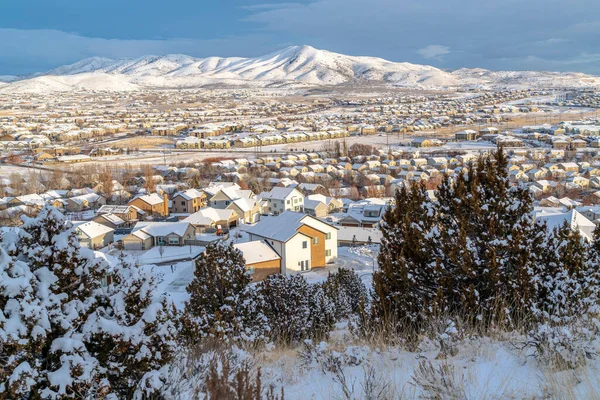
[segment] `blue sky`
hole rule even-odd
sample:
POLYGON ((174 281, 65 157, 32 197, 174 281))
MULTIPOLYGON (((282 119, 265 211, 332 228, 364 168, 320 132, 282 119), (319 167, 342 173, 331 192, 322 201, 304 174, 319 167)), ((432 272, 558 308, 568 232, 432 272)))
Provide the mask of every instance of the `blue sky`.
POLYGON ((385 0, 305 0, 284 2, 259 0, 168 0, 106 0, 100 1, 76 0, 0 0, 0 74, 22 74, 46 70, 93 56, 116 58, 157 54, 182 53, 194 56, 257 56, 291 45, 307 44, 319 48, 348 54, 377 56, 392 60, 434 65, 441 68, 479 67, 493 69, 527 69, 577 71, 600 74, 600 1, 594 0, 385 0))

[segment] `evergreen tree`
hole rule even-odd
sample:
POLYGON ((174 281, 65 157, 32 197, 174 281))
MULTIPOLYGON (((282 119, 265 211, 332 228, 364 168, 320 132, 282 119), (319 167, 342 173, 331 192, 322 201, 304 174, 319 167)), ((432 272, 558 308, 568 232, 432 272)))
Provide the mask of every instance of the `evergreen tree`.
POLYGON ((0 343, 3 366, 0 370, 0 398, 17 398, 130 397, 142 376, 149 371, 158 369, 168 361, 172 350, 169 336, 172 332, 172 326, 162 304, 152 302, 153 281, 130 265, 119 265, 113 274, 116 284, 103 288, 102 281, 110 271, 108 263, 95 257, 91 250, 80 247, 74 229, 56 209, 46 206, 35 219, 25 219, 23 227, 16 232, 3 234, 0 250, 0 343))
POLYGON ((361 305, 367 297, 367 291, 365 286, 358 275, 353 270, 342 268, 333 273, 329 273, 327 280, 323 283, 323 289, 325 293, 332 301, 334 305, 336 321, 344 318, 348 318, 359 313, 361 305))
POLYGON ((381 228, 383 235, 379 259, 380 271, 374 275, 374 314, 378 320, 406 322, 415 326, 439 312, 457 314, 489 323, 494 322, 510 322, 527 316, 535 301, 536 291, 533 279, 545 239, 543 226, 532 220, 533 202, 527 187, 510 185, 507 169, 507 160, 501 147, 495 154, 481 158, 456 176, 446 176, 438 187, 435 201, 429 200, 423 184, 412 183, 409 191, 405 186, 395 194, 395 208, 386 211, 381 228))
POLYGON ((4 253, 2 288, 0 304, 3 311, 0 320, 3 346, 8 346, 8 367, 1 374, 2 384, 8 388, 9 397, 28 397, 32 394, 37 394, 45 398, 72 397, 77 394, 93 392, 98 363, 87 351, 85 340, 80 328, 94 310, 94 293, 100 287, 101 279, 107 269, 107 265, 94 258, 93 252, 80 248, 75 232, 60 212, 50 207, 44 207, 36 218, 26 218, 17 235, 3 235, 3 244, 9 254, 4 253), (18 341, 19 337, 28 339, 18 341))
POLYGON ((586 245, 578 232, 574 231, 566 221, 562 226, 553 230, 548 236, 540 262, 533 280, 537 290, 537 303, 535 309, 536 316, 545 323, 556 324, 563 324, 583 315, 587 315, 589 307, 596 305, 588 302, 588 293, 598 290, 596 286, 590 285, 598 273, 593 272, 592 279, 588 281, 586 274, 590 265, 587 259, 586 245))
POLYGON ((463 313, 479 319, 510 321, 524 310, 530 308, 534 294, 531 283, 531 276, 543 239, 543 228, 534 222, 532 215, 533 205, 528 189, 522 186, 510 186, 506 158, 501 148, 492 156, 485 157, 470 165, 466 174, 460 173, 453 181, 447 176, 440 186, 437 196, 437 229, 434 235, 437 246, 437 261, 444 275, 443 286, 444 297, 449 311, 463 313))
POLYGON ((227 340, 240 339, 243 334, 252 335, 251 329, 253 324, 249 322, 256 317, 245 311, 251 309, 249 285, 251 278, 245 266, 245 262, 241 252, 231 244, 227 245, 220 242, 216 244, 209 244, 204 254, 197 260, 194 275, 194 279, 187 288, 190 298, 186 303, 183 318, 184 334, 187 339, 193 342, 200 338, 211 337, 227 340))
POLYGON ((174 322, 174 308, 163 298, 161 302, 152 302, 156 289, 155 277, 148 271, 144 271, 121 254, 119 262, 111 272, 111 283, 97 295, 99 307, 86 323, 84 329, 90 352, 98 361, 101 368, 98 378, 105 385, 104 390, 117 395, 122 398, 131 398, 143 376, 148 372, 157 371, 171 360, 174 351, 176 332, 174 322))
POLYGON ((317 339, 319 340, 328 337, 329 333, 332 329, 334 323, 336 319, 336 310, 334 301, 327 295, 322 285, 320 284, 309 284, 309 296, 308 307, 310 312, 309 319, 309 326, 310 332, 308 336, 313 339, 317 339))
POLYGON ((386 209, 381 228, 383 234, 378 259, 380 270, 374 274, 374 315, 378 321, 416 324, 422 320, 425 314, 435 311, 437 302, 439 279, 430 237, 430 233, 434 225, 434 215, 423 184, 412 183, 410 190, 403 186, 395 195, 395 207, 386 209))
POLYGON ((261 302, 260 309, 269 322, 270 330, 270 336, 272 340, 288 343, 296 342, 301 340, 307 336, 310 329, 309 285, 301 275, 297 275, 285 276, 277 274, 269 276, 264 280, 257 284, 257 292, 259 293, 261 302))
POLYGON ((597 226, 593 234, 594 240, 588 245, 587 252, 587 258, 584 266, 579 274, 581 285, 581 295, 583 310, 577 313, 581 315, 588 315, 595 318, 599 311, 600 301, 600 227, 597 226))
POLYGON ((322 285, 309 284, 304 277, 298 274, 287 276, 277 274, 268 277, 257 284, 257 294, 260 302, 259 307, 260 313, 268 321, 270 340, 286 343, 296 343, 304 339, 320 339, 327 336, 335 320, 335 304, 326 294, 322 285))

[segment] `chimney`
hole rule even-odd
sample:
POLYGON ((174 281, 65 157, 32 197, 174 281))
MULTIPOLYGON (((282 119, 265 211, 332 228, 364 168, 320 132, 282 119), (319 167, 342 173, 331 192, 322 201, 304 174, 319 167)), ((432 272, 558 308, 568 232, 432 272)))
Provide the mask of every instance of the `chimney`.
POLYGON ((169 215, 169 199, 167 194, 166 191, 163 195, 164 203, 164 210, 163 215, 164 217, 168 217, 169 215))

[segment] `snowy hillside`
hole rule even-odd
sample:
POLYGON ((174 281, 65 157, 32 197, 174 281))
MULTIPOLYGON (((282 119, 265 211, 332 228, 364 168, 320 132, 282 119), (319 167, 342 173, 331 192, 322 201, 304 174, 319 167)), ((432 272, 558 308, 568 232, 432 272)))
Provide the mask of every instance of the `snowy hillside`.
POLYGON ((579 87, 600 85, 600 78, 579 73, 566 73, 522 71, 493 71, 478 69, 465 69, 449 72, 430 66, 388 61, 373 57, 351 56, 316 49, 309 46, 292 46, 279 51, 255 58, 226 58, 212 57, 201 59, 184 55, 146 56, 135 59, 124 59, 114 60, 98 57, 89 58, 70 65, 63 66, 41 74, 36 74, 35 78, 26 77, 3 87, 1 91, 34 92, 59 91, 84 89, 93 90, 134 90, 140 88, 161 88, 168 89, 201 87, 207 85, 264 86, 277 86, 293 84, 300 86, 351 84, 369 82, 412 88, 443 88, 465 86, 488 87, 579 87))

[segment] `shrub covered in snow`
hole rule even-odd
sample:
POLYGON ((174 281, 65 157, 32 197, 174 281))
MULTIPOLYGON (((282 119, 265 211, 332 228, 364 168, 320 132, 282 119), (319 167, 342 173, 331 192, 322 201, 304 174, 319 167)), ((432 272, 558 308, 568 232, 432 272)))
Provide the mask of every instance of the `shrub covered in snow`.
POLYGON ((335 311, 333 303, 325 293, 321 285, 310 285, 303 276, 299 275, 284 276, 280 275, 272 275, 257 284, 256 292, 260 301, 259 308, 269 324, 271 340, 287 343, 299 342, 306 338, 318 338, 326 336, 330 331, 334 321, 335 311))
POLYGON ((0 397, 25 398, 36 395, 46 398, 99 397, 111 395, 119 397, 131 396, 143 375, 162 366, 169 361, 172 346, 169 319, 164 312, 164 304, 149 304, 154 288, 152 280, 137 274, 137 267, 130 265, 119 265, 114 272, 116 282, 107 288, 102 286, 103 279, 113 272, 107 262, 96 258, 91 250, 80 248, 76 234, 63 215, 53 208, 45 206, 36 218, 26 218, 21 230, 3 235, 0 250, 0 336, 4 366, 0 370, 0 397))
POLYGON ((348 318, 359 313, 361 306, 367 298, 367 291, 364 284, 356 273, 352 270, 341 268, 337 271, 329 274, 323 285, 323 289, 325 293, 333 302, 335 310, 335 316, 337 320, 344 318, 348 318))
POLYGON ((253 341, 261 339, 266 325, 263 317, 256 309, 256 302, 250 287, 251 277, 247 271, 242 253, 231 244, 227 245, 221 242, 208 245, 205 253, 196 261, 194 280, 186 287, 191 299, 186 303, 184 312, 182 316, 183 333, 188 343, 196 343, 202 338, 217 338, 225 341, 246 340, 253 341))

